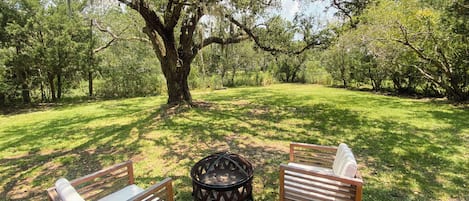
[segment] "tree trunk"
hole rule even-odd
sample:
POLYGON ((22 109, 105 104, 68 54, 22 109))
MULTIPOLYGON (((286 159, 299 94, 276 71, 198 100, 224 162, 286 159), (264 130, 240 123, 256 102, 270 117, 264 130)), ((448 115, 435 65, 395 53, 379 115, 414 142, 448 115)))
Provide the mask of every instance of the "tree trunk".
POLYGON ((44 88, 44 84, 42 80, 40 83, 41 98, 41 102, 46 102, 46 96, 44 88))
POLYGON ((293 70, 290 81, 293 83, 295 83, 297 78, 297 71, 295 70, 294 72, 293 70))
POLYGON ((62 93, 62 76, 60 70, 59 71, 57 74, 57 99, 61 99, 62 93))
POLYGON ((41 71, 39 68, 38 72, 40 81, 40 88, 41 98, 41 102, 46 102, 46 96, 44 86, 44 79, 41 71))
POLYGON ((234 65, 233 64, 232 69, 231 82, 231 86, 235 86, 235 82, 234 79, 235 81, 236 71, 236 66, 234 65))
MULTIPOLYGON (((222 88, 224 84, 223 84, 225 80, 226 73, 226 69, 227 68, 223 67, 221 69, 220 75, 221 73, 220 77, 221 75, 221 83, 222 87, 221 85, 222 88)), ((212 86, 215 88, 213 89, 217 88, 217 86, 212 86)))
POLYGON ((93 73, 91 69, 94 69, 94 56, 93 45, 94 47, 93 38, 93 19, 90 20, 89 29, 89 39, 90 43, 89 50, 89 58, 88 63, 89 61, 88 68, 88 83, 89 93, 89 97, 93 97, 93 73))
MULTIPOLYGON (((349 86, 349 79, 347 77, 345 70, 343 70, 341 74, 342 79, 344 88, 348 88, 349 86)), ((349 76, 352 77, 352 75, 349 76)))
POLYGON ((0 93, 0 108, 5 106, 5 97, 6 99, 5 93, 0 93))
POLYGON ((25 103, 27 104, 31 102, 30 92, 29 87, 27 83, 27 73, 24 71, 20 73, 21 81, 22 95, 23 103, 25 103))
POLYGON ((89 87, 88 85, 89 89, 89 97, 93 97, 93 74, 91 70, 89 71, 88 72, 88 81, 89 87))
POLYGON ((187 79, 190 72, 190 61, 183 62, 185 61, 181 60, 183 64, 178 64, 178 57, 171 57, 167 56, 164 60, 160 62, 167 82, 168 95, 168 99, 167 104, 170 105, 177 105, 185 102, 186 103, 192 104, 192 98, 189 90, 188 83, 187 79))
POLYGON ((344 88, 348 88, 348 85, 346 75, 346 71, 344 66, 341 66, 340 69, 340 76, 343 82, 343 84, 344 88))
POLYGON ((446 85, 441 87, 445 88, 446 94, 448 99, 453 101, 460 102, 468 100, 469 97, 469 93, 464 91, 462 88, 455 83, 452 82, 452 80, 449 81, 452 83, 448 84, 444 84, 446 85))
POLYGON ((461 84, 460 80, 464 80, 460 77, 464 73, 458 74, 454 72, 453 72, 449 78, 450 86, 449 86, 452 90, 452 94, 454 97, 454 99, 452 100, 459 101, 464 101, 468 100, 469 94, 467 90, 465 90, 466 86, 467 85, 461 85, 460 82, 461 84))
POLYGON ((31 103, 31 100, 29 88, 27 83, 23 83, 22 86, 22 93, 23 103, 27 103, 25 104, 31 103))
POLYGON ((51 91, 51 95, 52 101, 56 101, 57 97, 56 99, 55 88, 54 81, 54 77, 52 73, 48 72, 48 78, 49 86, 51 91))

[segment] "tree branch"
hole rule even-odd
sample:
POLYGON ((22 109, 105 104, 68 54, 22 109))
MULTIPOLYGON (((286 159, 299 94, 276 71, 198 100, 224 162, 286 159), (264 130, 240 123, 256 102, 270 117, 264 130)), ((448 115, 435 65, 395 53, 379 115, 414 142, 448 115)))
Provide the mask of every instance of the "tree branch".
POLYGON ((193 46, 193 38, 195 31, 196 28, 199 21, 203 15, 203 11, 201 7, 197 7, 195 12, 192 12, 192 14, 187 20, 183 22, 183 24, 181 28, 180 39, 180 44, 183 52, 185 56, 187 56, 191 58, 194 58, 197 53, 198 49, 196 49, 198 48, 193 46))
POLYGON ((238 43, 244 40, 250 39, 248 35, 239 35, 229 38, 225 39, 218 37, 211 37, 204 39, 202 43, 197 45, 198 49, 202 49, 202 48, 210 45, 214 43, 225 45, 228 44, 238 43))
POLYGON ((442 83, 436 79, 429 73, 425 71, 425 70, 421 68, 416 65, 410 65, 415 68, 425 77, 436 84, 440 86, 442 86, 442 83))
POLYGON ((112 39, 106 43, 106 44, 95 49, 93 49, 93 53, 96 53, 101 51, 107 48, 112 45, 112 42, 113 44, 116 40, 114 38, 112 39))
MULTIPOLYGON (((432 63, 438 63, 424 54, 423 51, 422 51, 418 49, 412 44, 410 42, 408 37, 408 33, 406 28, 401 24, 399 24, 399 27, 404 38, 404 40, 398 39, 394 39, 394 41, 398 42, 412 49, 420 58, 432 63)), ((440 66, 440 64, 439 64, 436 66, 440 66)))
POLYGON ((161 37, 165 37, 164 32, 165 27, 161 21, 160 18, 154 11, 150 10, 148 3, 144 3, 144 0, 131 0, 129 3, 129 0, 117 0, 120 2, 126 4, 126 5, 140 13, 140 14, 144 19, 146 23, 147 21, 147 26, 149 26, 153 29, 157 31, 157 32, 161 37))
POLYGON ((253 32, 251 32, 253 31, 243 24, 242 24, 235 19, 231 16, 229 15, 225 15, 226 19, 227 17, 229 21, 234 24, 240 28, 245 32, 253 39, 257 46, 258 46, 265 51, 274 52, 284 52, 284 50, 277 49, 269 46, 267 46, 261 43, 259 39, 253 32))
POLYGON ((332 5, 333 3, 333 6, 339 10, 347 17, 348 17, 352 25, 353 28, 356 25, 353 22, 352 16, 350 15, 350 11, 343 7, 341 3, 337 0, 333 0, 332 5))
POLYGON ((322 45, 323 44, 319 41, 316 41, 312 42, 308 44, 303 48, 298 51, 292 53, 295 54, 300 54, 309 49, 314 47, 322 45))
POLYGON ((100 31, 109 34, 112 38, 111 40, 106 43, 106 44, 97 48, 92 51, 95 53, 96 53, 105 49, 112 45, 115 41, 121 40, 125 40, 130 41, 132 40, 144 42, 149 42, 149 40, 144 38, 136 37, 123 38, 117 35, 107 28, 103 28, 96 20, 93 20, 93 25, 100 31))
POLYGON ((165 55, 165 51, 163 43, 157 33, 156 33, 149 28, 148 27, 144 27, 143 30, 149 37, 156 55, 161 62, 163 60, 165 55))
POLYGON ((261 43, 259 37, 254 34, 251 29, 244 25, 239 22, 231 16, 227 15, 226 16, 230 22, 234 24, 240 28, 245 32, 249 35, 248 36, 252 38, 258 47, 265 51, 272 52, 273 54, 277 53, 292 54, 300 54, 307 50, 323 44, 322 42, 318 40, 308 43, 302 48, 296 51, 292 51, 285 49, 280 49, 265 45, 261 43))
MULTIPOLYGON (((408 33, 405 27, 401 24, 399 24, 401 32, 404 38, 404 40, 396 39, 393 40, 397 42, 398 42, 408 47, 416 53, 418 57, 428 62, 436 67, 449 77, 452 77, 452 73, 447 69, 450 69, 450 66, 446 66, 443 62, 435 60, 436 59, 431 58, 425 54, 422 50, 420 50, 413 45, 409 40, 408 35, 408 33)), ((454 90, 450 87, 449 87, 441 81, 440 81, 435 78, 428 72, 427 72, 423 69, 415 65, 413 65, 424 77, 428 79, 434 83, 446 89, 447 90, 454 90)), ((438 48, 434 51, 438 52, 438 48)), ((442 51, 441 54, 444 56, 442 51)))
POLYGON ((398 42, 408 47, 414 51, 418 56, 420 58, 431 63, 433 65, 439 68, 445 72, 446 73, 448 73, 449 66, 445 66, 445 64, 427 56, 423 51, 417 48, 409 41, 407 29, 401 24, 399 22, 399 27, 404 38, 404 40, 396 39, 393 40, 397 42, 398 42))
POLYGON ((164 16, 165 22, 165 27, 168 28, 174 28, 176 25, 178 21, 181 14, 182 9, 185 4, 181 3, 173 2, 173 0, 169 0, 166 8, 164 16))

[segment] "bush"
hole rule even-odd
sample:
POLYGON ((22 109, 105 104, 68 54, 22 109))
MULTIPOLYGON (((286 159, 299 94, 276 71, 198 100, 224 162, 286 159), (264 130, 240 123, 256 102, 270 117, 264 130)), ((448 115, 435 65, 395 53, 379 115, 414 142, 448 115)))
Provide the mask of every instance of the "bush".
MULTIPOLYGON (((109 98, 114 97, 133 97, 140 96, 159 95, 164 91, 163 86, 167 86, 165 84, 164 77, 162 80, 162 76, 154 72, 136 73, 129 72, 125 69, 119 73, 114 72, 108 77, 97 82, 95 86, 96 91, 96 95, 109 98)), ((130 68, 129 71, 133 71, 130 68)))
POLYGON ((331 75, 324 67, 320 66, 318 62, 311 61, 306 63, 306 68, 300 76, 304 78, 304 82, 307 83, 314 84, 329 85, 333 85, 333 79, 331 75))

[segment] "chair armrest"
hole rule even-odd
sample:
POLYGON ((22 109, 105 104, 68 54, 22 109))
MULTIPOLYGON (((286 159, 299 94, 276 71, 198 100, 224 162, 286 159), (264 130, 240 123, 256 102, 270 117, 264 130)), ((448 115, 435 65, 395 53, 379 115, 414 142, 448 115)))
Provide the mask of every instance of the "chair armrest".
POLYGON ((48 197, 50 201, 61 201, 60 197, 59 197, 55 187, 50 187, 52 188, 49 188, 46 190, 48 197))
POLYGON ((75 187, 77 191, 84 199, 89 200, 94 200, 110 193, 125 186, 134 184, 133 165, 132 161, 131 160, 117 164, 87 175, 70 181, 71 185, 75 187), (122 183, 118 183, 124 179, 123 183, 125 180, 126 185, 122 183))
POLYGON ((312 144, 304 143, 295 142, 291 142, 290 145, 290 147, 300 147, 319 150, 333 151, 337 151, 337 147, 333 146, 328 146, 312 144))
POLYGON ((321 200, 329 199, 350 200, 359 201, 362 197, 362 191, 363 181, 359 178, 353 178, 343 177, 328 173, 304 169, 299 167, 295 167, 283 164, 280 165, 280 200, 289 199, 297 199, 302 200, 305 198, 313 198, 321 200))
POLYGON ((174 201, 174 198, 172 186, 172 180, 171 178, 167 178, 162 181, 158 183, 153 185, 144 191, 127 200, 130 201, 151 200, 152 200, 158 197, 160 198, 160 199, 163 197, 167 198, 162 200, 167 201, 174 201))
POLYGON ((293 162, 322 167, 331 168, 337 151, 337 147, 330 146, 326 146, 310 144, 293 142, 290 145, 290 158, 289 162, 293 162))
MULTIPOLYGON (((133 167, 132 161, 130 160, 106 168, 79 178, 70 181, 70 183, 84 199, 89 200, 93 200, 98 198, 109 193, 113 191, 108 186, 118 187, 119 186, 109 185, 110 184, 115 184, 116 181, 122 179, 126 177, 126 183, 130 185, 134 184, 133 167)), ((50 201, 61 201, 57 194, 55 186, 46 190, 50 201)))
POLYGON ((81 184, 91 181, 100 177, 104 176, 121 169, 127 168, 128 182, 129 185, 134 184, 133 167, 132 161, 130 160, 128 161, 117 164, 114 165, 98 171, 79 178, 70 181, 71 185, 75 187, 81 184))

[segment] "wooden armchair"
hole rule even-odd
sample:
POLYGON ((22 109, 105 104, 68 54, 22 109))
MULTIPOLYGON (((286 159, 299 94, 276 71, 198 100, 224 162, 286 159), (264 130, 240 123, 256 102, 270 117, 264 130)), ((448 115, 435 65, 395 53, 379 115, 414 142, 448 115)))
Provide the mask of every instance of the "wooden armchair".
POLYGON ((172 201, 174 200, 173 195, 172 182, 171 178, 167 178, 145 190, 134 184, 133 166, 131 160, 112 166, 69 182, 63 178, 57 181, 54 187, 47 189, 48 198, 52 201, 66 201, 71 200, 75 201, 88 200, 109 201, 130 200, 134 201, 145 200, 172 201))
POLYGON ((288 201, 337 200, 361 201, 362 197, 362 191, 363 181, 358 170, 355 159, 350 149, 345 144, 341 144, 337 147, 315 145, 300 143, 290 143, 290 160, 287 165, 283 164, 280 167, 280 201, 288 201))

